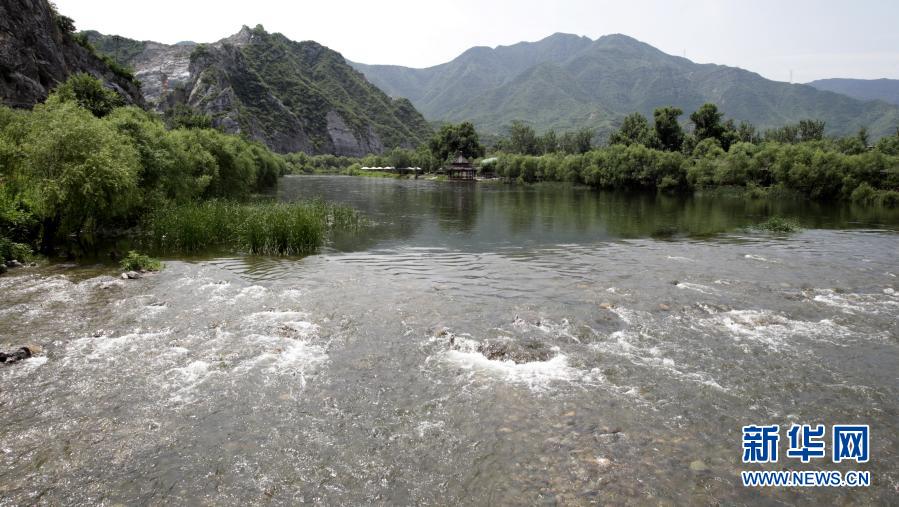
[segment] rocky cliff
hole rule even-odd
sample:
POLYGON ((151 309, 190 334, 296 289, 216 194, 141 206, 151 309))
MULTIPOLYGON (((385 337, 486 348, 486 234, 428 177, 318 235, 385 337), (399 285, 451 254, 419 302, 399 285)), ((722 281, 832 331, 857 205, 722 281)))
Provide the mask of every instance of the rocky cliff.
POLYGON ((211 44, 184 43, 169 45, 86 32, 86 37, 99 51, 133 68, 142 85, 147 101, 161 111, 183 103, 211 116, 215 125, 227 132, 245 134, 279 152, 329 153, 354 156, 381 152, 386 148, 397 146, 413 147, 425 141, 431 132, 428 124, 407 99, 392 99, 365 79, 362 74, 349 66, 340 54, 312 41, 294 42, 279 34, 268 34, 261 26, 251 29, 245 26, 236 34, 211 44))
POLYGON ((120 69, 114 69, 88 47, 79 43, 74 33, 74 25, 71 19, 61 15, 45 0, 0 0, 0 102, 15 107, 30 107, 44 100, 52 89, 73 73, 87 72, 102 80, 107 86, 119 92, 127 103, 143 104, 139 85, 120 69))

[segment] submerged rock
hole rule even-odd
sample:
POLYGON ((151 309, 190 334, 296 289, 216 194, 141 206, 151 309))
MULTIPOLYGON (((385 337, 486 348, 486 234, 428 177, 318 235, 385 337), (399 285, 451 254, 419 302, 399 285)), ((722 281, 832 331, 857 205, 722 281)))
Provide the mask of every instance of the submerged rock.
POLYGON ((708 469, 707 465, 701 460, 696 460, 691 462, 689 466, 690 470, 697 472, 707 471, 708 469))
POLYGON ((23 346, 15 351, 10 353, 0 352, 0 363, 5 364, 9 364, 17 362, 32 357, 33 354, 31 348, 23 346))
POLYGON ((477 350, 488 359, 493 360, 508 361, 512 361, 519 364, 537 361, 547 361, 553 356, 553 352, 545 345, 537 341, 515 342, 510 341, 494 342, 487 341, 478 345, 477 350))

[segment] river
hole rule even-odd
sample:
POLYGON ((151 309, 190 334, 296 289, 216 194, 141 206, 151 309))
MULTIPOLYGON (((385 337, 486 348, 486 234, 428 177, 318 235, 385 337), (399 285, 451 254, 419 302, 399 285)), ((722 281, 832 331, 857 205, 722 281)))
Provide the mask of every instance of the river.
POLYGON ((609 194, 561 185, 522 186, 323 176, 282 178, 278 197, 284 200, 320 197, 350 204, 371 218, 370 229, 337 237, 317 255, 302 258, 220 256, 165 260, 167 269, 139 280, 120 280, 115 266, 58 264, 16 269, 0 278, 0 345, 38 344, 42 354, 14 365, 0 365, 0 504, 374 504, 861 505, 894 503, 899 492, 899 213, 785 201, 609 194), (784 430, 793 423, 871 425, 871 462, 831 464, 829 457, 806 464, 783 456, 787 433, 781 432, 781 459, 777 465, 742 464, 741 426, 777 423, 784 430), (743 488, 740 470, 870 470, 873 484, 866 488, 743 488), (794 219, 804 227, 794 235, 769 234, 749 227, 774 214, 794 219), (508 352, 517 362, 484 351, 508 352))

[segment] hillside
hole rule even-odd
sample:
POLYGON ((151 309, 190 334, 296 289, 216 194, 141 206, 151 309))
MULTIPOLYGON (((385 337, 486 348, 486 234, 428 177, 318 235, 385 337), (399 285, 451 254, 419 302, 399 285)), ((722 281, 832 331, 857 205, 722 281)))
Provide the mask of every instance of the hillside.
POLYGON ((181 43, 169 45, 89 32, 84 33, 97 50, 133 68, 148 101, 160 111, 183 103, 211 116, 215 125, 230 133, 244 133, 280 152, 328 153, 358 156, 396 146, 414 147, 427 139, 431 128, 408 100, 391 98, 366 80, 363 75, 348 65, 340 54, 312 41, 296 42, 276 33, 271 35, 260 26, 252 29, 245 26, 236 34, 212 44, 181 43))
POLYGON ((821 90, 829 91, 839 93, 861 100, 879 100, 890 103, 895 105, 899 105, 899 80, 895 79, 874 79, 870 80, 856 79, 833 78, 819 80, 808 83, 809 85, 821 90))
POLYGON ((539 130, 590 127, 606 133, 626 114, 637 111, 649 116, 656 107, 674 104, 689 113, 705 102, 717 103, 730 119, 749 121, 762 129, 810 118, 826 120, 828 134, 843 135, 853 133, 865 125, 874 137, 894 132, 899 122, 899 107, 862 101, 809 86, 772 81, 743 69, 711 64, 698 64, 684 58, 666 54, 647 44, 623 35, 608 35, 595 40, 568 34, 555 34, 537 42, 526 42, 494 48, 474 47, 447 63, 423 69, 353 63, 373 83, 392 95, 406 97, 430 120, 458 121, 470 120, 486 132, 496 132, 516 119, 528 122, 539 130))
POLYGON ((74 34, 73 20, 59 14, 46 0, 2 0, 0 4, 0 102, 13 107, 30 107, 44 100, 53 88, 74 73, 86 72, 100 79, 106 86, 115 90, 122 96, 126 103, 143 104, 139 87, 127 74, 111 66, 88 48, 80 44, 74 34))

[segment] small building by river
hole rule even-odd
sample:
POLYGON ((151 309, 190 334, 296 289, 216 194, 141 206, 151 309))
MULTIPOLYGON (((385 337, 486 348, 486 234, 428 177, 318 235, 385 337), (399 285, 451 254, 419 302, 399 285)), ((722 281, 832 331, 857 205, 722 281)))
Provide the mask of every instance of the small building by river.
POLYGON ((446 172, 450 180, 466 180, 475 181, 476 169, 469 160, 459 153, 456 157, 446 169, 446 172))

